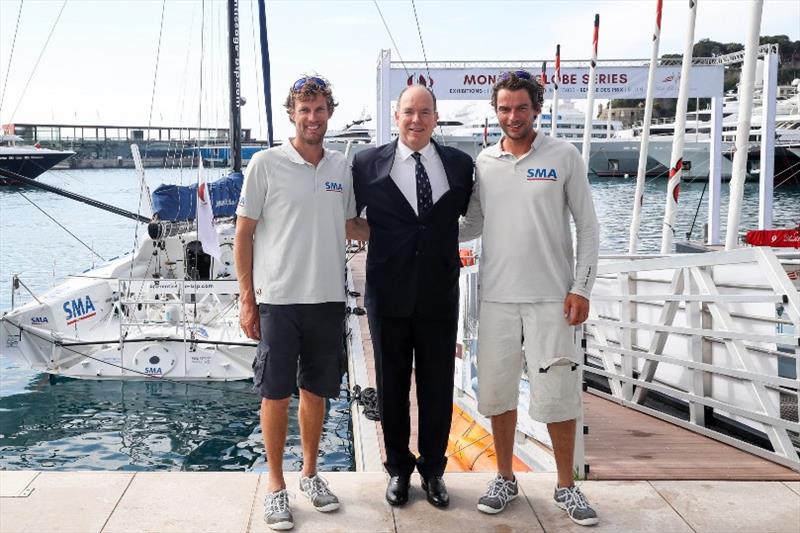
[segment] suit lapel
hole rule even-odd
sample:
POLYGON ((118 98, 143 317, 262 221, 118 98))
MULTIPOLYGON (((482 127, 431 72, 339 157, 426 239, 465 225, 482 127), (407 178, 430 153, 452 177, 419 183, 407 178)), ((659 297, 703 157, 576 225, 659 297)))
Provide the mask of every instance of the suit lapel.
POLYGON ((393 142, 386 144, 381 148, 381 152, 375 162, 375 167, 376 183, 386 189, 394 204, 398 206, 402 213, 416 219, 417 215, 413 208, 398 187, 390 175, 394 163, 398 139, 393 142))

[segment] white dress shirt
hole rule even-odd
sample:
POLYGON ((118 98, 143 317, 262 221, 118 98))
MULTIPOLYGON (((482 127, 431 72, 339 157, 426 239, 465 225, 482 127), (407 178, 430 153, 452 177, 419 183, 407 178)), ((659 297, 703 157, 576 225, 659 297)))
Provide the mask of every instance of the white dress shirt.
MULTIPOLYGON (((417 163, 411 155, 415 152, 398 140, 396 152, 390 176, 417 215, 417 190, 415 169, 417 163)), ((432 202, 435 204, 445 192, 449 191, 449 186, 444 168, 438 153, 432 143, 428 143, 425 147, 420 150, 421 160, 430 181, 432 196, 432 202)))

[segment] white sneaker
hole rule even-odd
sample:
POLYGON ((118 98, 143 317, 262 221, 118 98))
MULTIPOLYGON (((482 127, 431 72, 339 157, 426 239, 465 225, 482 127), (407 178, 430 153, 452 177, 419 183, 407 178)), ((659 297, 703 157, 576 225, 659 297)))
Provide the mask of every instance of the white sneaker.
POLYGON ((554 494, 554 503, 559 507, 565 510, 572 521, 580 525, 589 526, 597 524, 599 521, 597 514, 591 507, 585 497, 577 486, 561 488, 556 487, 554 494))
POLYGON ((264 504, 265 508, 264 515, 264 520, 269 528, 275 530, 288 530, 292 529, 294 525, 292 513, 288 502, 289 494, 285 488, 281 490, 267 494, 264 504))
POLYGON ((301 476, 300 481, 300 489, 303 494, 310 499, 315 509, 321 512, 329 512, 337 510, 340 506, 338 498, 331 492, 328 486, 328 482, 318 474, 310 477, 301 476))
POLYGON ((496 514, 504 510, 508 503, 518 496, 518 487, 516 477, 512 480, 507 480, 499 474, 488 484, 486 492, 479 500, 476 508, 480 511, 489 514, 496 514))

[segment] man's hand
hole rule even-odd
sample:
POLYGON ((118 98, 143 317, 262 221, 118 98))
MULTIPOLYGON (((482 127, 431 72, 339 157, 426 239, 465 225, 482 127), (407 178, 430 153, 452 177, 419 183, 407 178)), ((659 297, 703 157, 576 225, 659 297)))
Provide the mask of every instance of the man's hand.
POLYGON ((370 232, 368 223, 365 219, 358 217, 346 220, 345 226, 347 239, 363 242, 369 241, 370 232))
POLYGON ((588 299, 573 293, 569 293, 565 299, 564 304, 564 315, 566 319, 571 326, 576 326, 581 324, 588 318, 590 303, 588 299))
POLYGON ((254 300, 250 299, 240 301, 240 326, 245 335, 249 338, 255 340, 260 340, 260 320, 258 308, 254 300))

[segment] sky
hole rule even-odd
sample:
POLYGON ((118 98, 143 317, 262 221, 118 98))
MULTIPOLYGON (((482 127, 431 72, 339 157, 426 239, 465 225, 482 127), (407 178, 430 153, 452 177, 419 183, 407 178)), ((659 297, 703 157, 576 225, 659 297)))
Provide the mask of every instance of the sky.
MULTIPOLYGON (((227 88, 226 1, 217 0, 66 0, 0 0, 0 123, 46 123, 228 127, 227 88)), ((338 128, 364 114, 375 115, 376 62, 381 49, 392 49, 392 60, 423 61, 423 45, 428 61, 552 61, 558 43, 564 60, 589 58, 594 13, 600 14, 599 59, 637 59, 650 57, 656 0, 594 1, 590 0, 468 1, 416 0, 421 43, 411 0, 377 2, 397 47, 393 45, 374 1, 340 1, 266 0, 271 65, 273 122, 277 138, 286 138, 293 131, 282 105, 290 84, 304 74, 319 73, 331 81, 338 105, 328 129, 338 128)), ((257 0, 240 0, 242 95, 248 100, 242 111, 242 123, 260 139, 266 136, 258 52, 257 0)), ((705 38, 723 42, 742 42, 746 39, 751 0, 699 0, 695 41, 705 38)), ((800 40, 800 3, 796 0, 764 0, 761 35, 787 35, 793 40, 800 40)), ((660 53, 682 53, 688 17, 688 0, 665 0, 660 53)), ((457 111, 464 103, 444 102, 439 106, 442 119, 457 111)), ((477 114, 491 113, 487 101, 472 104, 477 114)))

